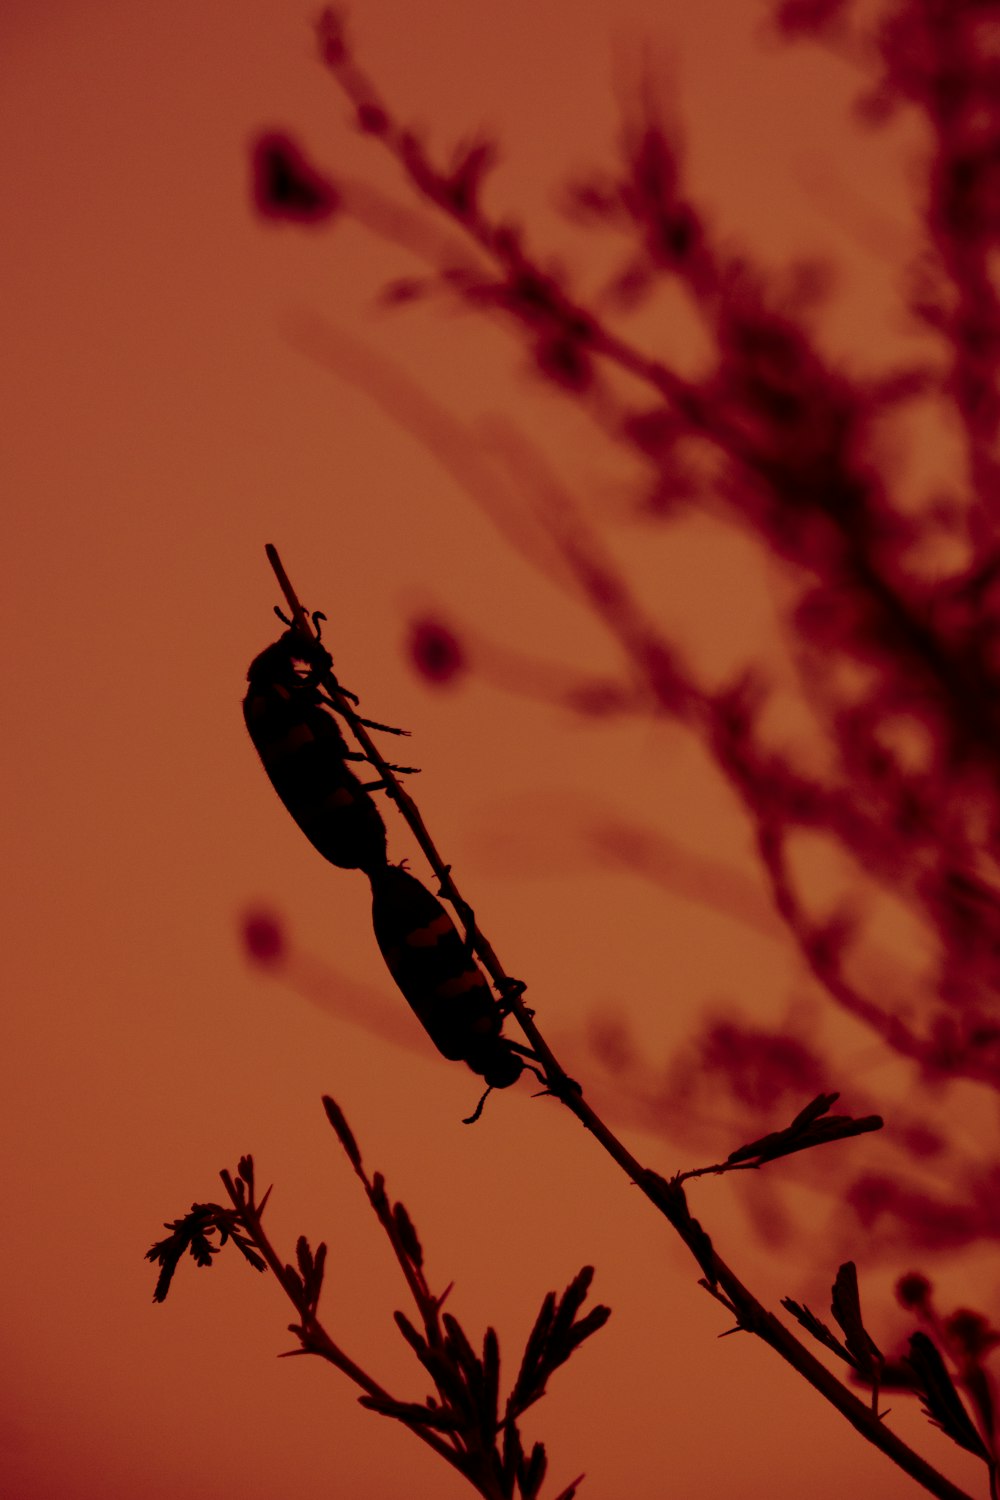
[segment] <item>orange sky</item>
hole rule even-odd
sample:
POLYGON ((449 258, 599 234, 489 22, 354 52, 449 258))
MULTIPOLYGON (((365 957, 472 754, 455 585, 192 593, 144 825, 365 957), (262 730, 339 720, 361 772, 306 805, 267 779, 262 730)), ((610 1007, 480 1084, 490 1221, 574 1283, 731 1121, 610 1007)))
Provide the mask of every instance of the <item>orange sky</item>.
MULTIPOLYGON (((409 674, 401 650, 411 611, 433 604, 507 648, 610 674, 618 652, 588 613, 514 551, 445 463, 348 369, 348 339, 398 368, 461 423, 502 414, 541 441, 565 482, 612 507, 626 499, 625 479, 554 396, 540 395, 513 340, 431 308, 391 314, 372 305, 380 282, 413 266, 348 223, 319 234, 259 223, 248 209, 246 143, 262 125, 293 129, 323 168, 393 187, 392 170, 345 123, 345 107, 313 56, 309 8, 253 0, 147 6, 58 0, 8 6, 0 24, 0 139, 5 197, 2 393, 8 727, 0 753, 7 797, 7 1065, 0 1101, 7 1152, 0 1256, 7 1303, 0 1447, 0 1491, 14 1500, 81 1500, 457 1496, 467 1491, 404 1431, 361 1411, 340 1377, 310 1360, 278 1361, 290 1315, 276 1288, 225 1254, 210 1274, 185 1264, 166 1307, 154 1309, 144 1252, 165 1219, 221 1192, 216 1172, 250 1150, 274 1191, 271 1231, 289 1255, 298 1232, 329 1241, 328 1325, 401 1396, 422 1397, 423 1379, 390 1324, 404 1291, 323 1118, 319 1096, 331 1092, 422 1232, 430 1275, 474 1331, 495 1322, 511 1368, 541 1298, 590 1261, 613 1321, 553 1384, 528 1432, 546 1440, 554 1482, 585 1471, 588 1500, 916 1493, 762 1346, 731 1338, 686 1254, 567 1115, 523 1086, 491 1102, 475 1130, 459 1124, 478 1096, 471 1073, 440 1062, 394 996, 371 937, 365 881, 322 865, 271 794, 246 738, 238 706, 247 662, 276 633, 263 542, 275 541, 309 606, 326 610, 337 667, 372 715, 411 727, 422 810, 511 971, 528 979, 540 1022, 558 1039, 600 1010, 622 1010, 657 1056, 681 1042, 701 1004, 728 998, 773 1020, 806 979, 773 934, 580 861, 552 832, 582 799, 607 801, 752 878, 746 831, 712 773, 678 732, 645 724, 597 728, 482 683, 436 697, 409 674), (238 916, 254 901, 282 909, 304 954, 339 977, 346 996, 373 990, 404 1046, 344 1019, 345 999, 324 1008, 247 969, 237 939, 238 916)), ((647 44, 678 94, 695 177, 718 219, 768 257, 803 248, 844 258, 836 337, 901 337, 880 308, 905 218, 890 141, 833 135, 851 93, 848 70, 807 50, 785 55, 754 40, 761 11, 751 0, 424 0, 367 0, 354 19, 359 52, 398 108, 445 142, 485 125, 506 148, 491 202, 532 217, 538 239, 585 269, 590 247, 553 214, 551 187, 610 152, 616 92, 647 44)), ((681 622, 723 660, 732 634, 771 629, 767 593, 742 540, 693 529, 676 554, 625 528, 616 543, 671 627, 681 622)), ((692 1192, 694 1211, 766 1295, 821 1299, 835 1265, 777 1263, 749 1239, 738 1193, 723 1179, 692 1192)), ((971 1472, 911 1409, 897 1428, 962 1483, 971 1472)), ((692 1162, 691 1148, 629 1133, 634 1148, 664 1174, 692 1162)), ((896 1268, 877 1266, 867 1284, 888 1342, 900 1329, 888 1295, 896 1268)), ((414 856, 409 835, 390 819, 392 856, 414 856)))

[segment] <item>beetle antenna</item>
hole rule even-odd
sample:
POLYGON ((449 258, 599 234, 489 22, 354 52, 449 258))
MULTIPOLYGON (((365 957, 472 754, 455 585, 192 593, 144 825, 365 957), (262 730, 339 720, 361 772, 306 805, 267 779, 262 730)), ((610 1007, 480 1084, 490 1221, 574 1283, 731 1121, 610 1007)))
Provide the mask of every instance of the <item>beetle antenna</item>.
POLYGON ((468 1124, 472 1124, 477 1122, 481 1116, 487 1099, 494 1088, 491 1084, 485 1091, 479 1101, 472 1115, 463 1119, 462 1123, 468 1124))

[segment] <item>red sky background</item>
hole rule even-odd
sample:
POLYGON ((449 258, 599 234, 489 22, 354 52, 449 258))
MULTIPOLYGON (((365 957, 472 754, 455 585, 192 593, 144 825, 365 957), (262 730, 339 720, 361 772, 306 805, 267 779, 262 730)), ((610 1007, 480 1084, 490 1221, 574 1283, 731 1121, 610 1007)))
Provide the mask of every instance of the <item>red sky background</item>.
MULTIPOLYGON (((479 1080, 438 1059, 392 989, 373 943, 364 878, 324 866, 276 801, 246 739, 239 707, 247 663, 277 632, 263 543, 275 541, 308 606, 325 610, 338 671, 372 716, 411 727, 422 811, 510 971, 528 980, 540 1023, 588 1075, 578 1035, 587 1016, 623 1013, 654 1058, 671 1054, 709 1001, 775 1021, 809 982, 781 935, 582 858, 576 809, 611 805, 754 881, 748 833, 718 779, 680 731, 643 722, 597 727, 483 680, 435 695, 406 666, 407 622, 434 608, 506 650, 609 675, 621 666, 616 646, 581 604, 517 550, 455 472, 455 454, 420 437, 409 400, 372 374, 384 360, 470 433, 500 415, 538 443, 572 491, 622 515, 631 477, 534 375, 505 333, 429 306, 394 312, 376 306, 380 284, 414 263, 349 222, 315 233, 260 222, 249 207, 248 143, 263 126, 290 129, 324 170, 406 196, 315 58, 310 9, 253 0, 147 6, 60 0, 43 7, 9 3, 0 22, 0 149, 5 196, 2 393, 7 727, 0 750, 7 807, 3 1281, 8 1307, 0 1427, 0 1491, 19 1500, 383 1497, 466 1492, 408 1433, 359 1409, 345 1381, 315 1361, 278 1361, 290 1315, 275 1285, 225 1253, 210 1273, 185 1265, 164 1308, 151 1305, 154 1274, 141 1257, 165 1220, 221 1193, 216 1172, 250 1150, 273 1193, 270 1231, 289 1257, 297 1233, 328 1241, 327 1326, 400 1397, 421 1398, 424 1379, 390 1323, 404 1290, 319 1106, 331 1092, 422 1234, 430 1277, 473 1331, 494 1322, 511 1368, 543 1295, 590 1262, 612 1322, 558 1377, 527 1431, 546 1440, 554 1482, 585 1472, 587 1498, 911 1495, 917 1490, 760 1345, 732 1337, 684 1250, 570 1118, 520 1085, 465 1128, 479 1080), (239 915, 256 903, 284 912, 318 1003, 248 968, 239 943, 239 915), (345 1017, 367 1004, 397 1040, 345 1017)), ((840 266, 830 339, 863 355, 906 343, 886 297, 907 227, 907 127, 872 138, 844 124, 857 83, 848 66, 811 49, 780 50, 762 35, 763 8, 747 1, 367 0, 352 17, 358 52, 395 107, 443 146, 482 127, 500 136, 505 156, 488 201, 522 218, 586 280, 596 250, 554 210, 554 188, 612 153, 620 99, 649 61, 686 130, 692 179, 718 222, 771 263, 798 251, 832 256, 840 266)), ((705 522, 670 542, 619 523, 614 544, 648 602, 715 664, 774 631, 767 581, 746 541, 705 522)), ((817 1228, 806 1254, 775 1255, 748 1232, 746 1185, 697 1183, 690 1199, 720 1248, 771 1301, 786 1293, 824 1312, 833 1272, 823 1193, 798 1200, 817 1228)), ((664 1175, 740 1144, 709 1118, 698 1146, 624 1131, 639 1155, 664 1175)), ((959 1482, 979 1484, 976 1469, 900 1398, 892 1423, 959 1482)), ((855 1250, 873 1326, 889 1346, 904 1328, 890 1290, 904 1263, 867 1265, 855 1250)), ((506 524, 531 534, 530 506, 482 436, 472 448, 503 493, 506 524)), ((423 872, 404 826, 388 813, 392 854, 423 872)), ((684 336, 663 312, 641 333, 649 345, 684 336)), ((840 1040, 860 1077, 869 1040, 845 1027, 840 1040)), ((943 1261, 933 1268, 958 1299, 962 1273, 943 1261)))

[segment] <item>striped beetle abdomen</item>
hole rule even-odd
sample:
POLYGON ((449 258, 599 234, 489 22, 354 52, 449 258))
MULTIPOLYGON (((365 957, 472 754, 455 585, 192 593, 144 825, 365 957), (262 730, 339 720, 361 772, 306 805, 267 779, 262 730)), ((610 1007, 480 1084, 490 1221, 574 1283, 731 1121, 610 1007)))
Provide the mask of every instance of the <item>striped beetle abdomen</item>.
POLYGON ((387 865, 371 876, 373 899, 373 923, 376 939, 393 979, 441 1054, 451 1060, 462 1060, 494 1088, 510 1087, 523 1071, 522 1061, 502 1033, 502 1013, 493 992, 441 902, 407 871, 398 866, 387 865))

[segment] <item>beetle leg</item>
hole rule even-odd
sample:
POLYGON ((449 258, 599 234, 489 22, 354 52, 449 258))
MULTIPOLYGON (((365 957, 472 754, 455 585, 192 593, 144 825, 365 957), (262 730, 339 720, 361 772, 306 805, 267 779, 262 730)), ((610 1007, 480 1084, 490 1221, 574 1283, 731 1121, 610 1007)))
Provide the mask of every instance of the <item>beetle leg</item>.
MULTIPOLYGON (((410 736, 411 731, 356 715, 357 722, 367 727, 378 731, 401 736, 410 736)), ((317 675, 309 684, 317 689, 317 697, 325 704, 339 713, 343 712, 317 675)), ((358 696, 343 686, 331 672, 323 675, 332 677, 338 693, 357 707, 360 702, 358 696)))
POLYGON ((546 1085, 539 1097, 547 1095, 555 1097, 564 1101, 572 1097, 582 1097, 583 1091, 582 1085, 560 1069, 556 1071, 548 1071, 539 1079, 546 1085))
MULTIPOLYGON (((338 706, 328 691, 324 690, 321 679, 327 676, 332 676, 338 693, 355 705, 359 704, 359 697, 341 685, 331 671, 320 671, 313 668, 310 685, 316 687, 318 698, 327 705, 339 712, 338 706)), ((364 719, 361 723, 368 723, 364 719)))
POLYGON ((473 954, 476 934, 476 921, 473 909, 463 900, 459 900, 452 903, 465 928, 465 942, 466 954, 469 958, 473 954))
MULTIPOLYGON (((467 958, 473 954, 476 931, 476 923, 473 909, 463 900, 454 896, 446 890, 444 881, 440 881, 438 887, 438 895, 449 901, 454 908, 465 928, 465 936, 464 940, 467 958)), ((451 864, 443 866, 446 875, 450 875, 451 864)))
MULTIPOLYGON (((514 1002, 518 1000, 526 990, 527 986, 525 982, 511 978, 507 978, 502 986, 499 1001, 502 1015, 506 1016, 511 1013, 514 1002)), ((529 1016, 533 1016, 535 1012, 528 1010, 529 1016)))
POLYGON ((383 723, 365 718, 359 718, 358 722, 368 728, 395 735, 410 737, 411 731, 404 729, 387 725, 383 723))
MULTIPOLYGON (((368 755, 363 752, 357 751, 345 750, 340 753, 340 758, 346 760, 361 761, 373 765, 368 755)), ((385 762, 386 767, 391 771, 397 774, 418 774, 420 768, 416 768, 397 765, 393 763, 385 762)), ((380 785, 386 785, 383 781, 380 785)))
MULTIPOLYGON (((380 780, 375 782, 363 783, 359 783, 362 790, 372 792, 382 790, 389 790, 389 784, 384 780, 380 780)), ((404 771, 408 768, 398 768, 392 768, 398 771, 404 771)))

